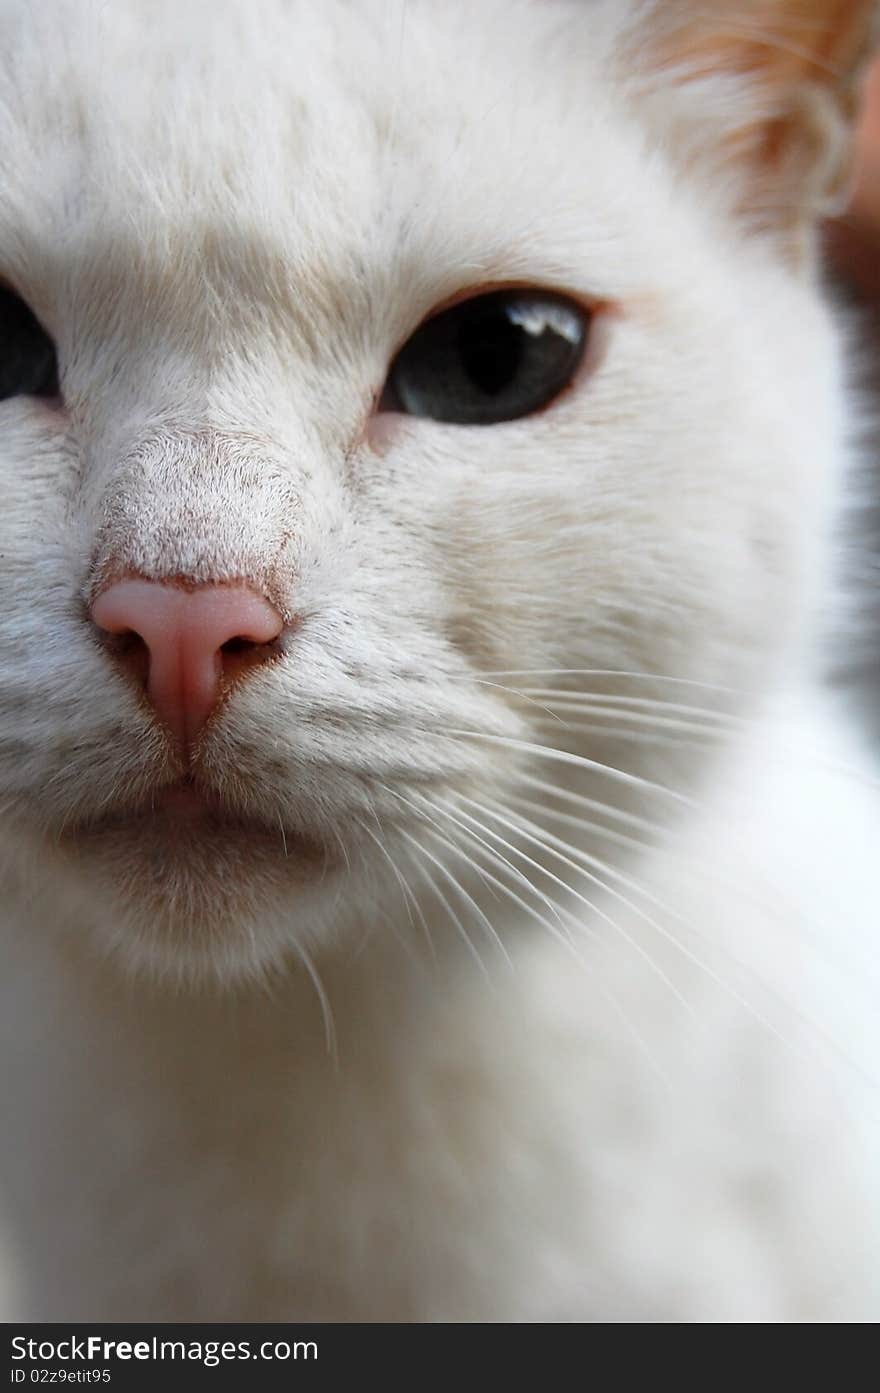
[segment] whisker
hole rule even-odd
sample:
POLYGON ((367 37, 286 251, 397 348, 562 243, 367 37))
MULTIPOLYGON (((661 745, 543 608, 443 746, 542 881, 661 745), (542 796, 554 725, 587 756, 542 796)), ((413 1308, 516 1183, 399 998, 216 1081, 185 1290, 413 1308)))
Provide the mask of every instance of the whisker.
POLYGON ((603 982, 599 982, 598 986, 600 993, 612 1008, 626 1030, 634 1041, 648 1066, 671 1096, 675 1091, 673 1085, 669 1077, 658 1063, 645 1038, 627 1014, 615 993, 603 982))
POLYGON ((784 1043, 789 1043, 779 1031, 709 965, 684 944, 670 931, 628 898, 591 872, 579 866, 572 856, 596 866, 616 880, 628 885, 693 933, 693 927, 684 918, 638 884, 598 859, 576 848, 525 818, 515 823, 494 809, 475 804, 480 811, 487 812, 505 826, 521 835, 588 879, 623 904, 651 927, 677 951, 707 976, 722 990, 729 994, 763 1026, 784 1043))
MULTIPOLYGON (((687 867, 692 874, 705 878, 706 872, 701 856, 688 852, 674 829, 651 819, 621 810, 612 804, 588 797, 540 779, 524 771, 518 771, 517 783, 568 806, 592 812, 642 833, 644 839, 607 826, 602 822, 565 812, 547 802, 536 805, 544 816, 597 837, 628 852, 639 853, 650 852, 662 846, 664 853, 687 867)), ((712 879, 744 896, 752 905, 776 919, 785 900, 785 892, 764 874, 761 881, 774 898, 772 902, 743 886, 741 877, 734 873, 727 875, 716 867, 712 873, 712 879)), ((803 920, 804 928, 813 928, 809 938, 816 944, 827 944, 827 936, 822 927, 805 916, 803 920)))
MULTIPOLYGON (((495 811, 498 821, 527 837, 552 854, 554 845, 574 857, 598 868, 602 873, 626 885, 681 925, 689 933, 700 934, 689 921, 641 884, 600 859, 566 842, 539 825, 524 818, 525 827, 521 829, 495 811)), ((786 1036, 734 987, 665 928, 609 885, 597 881, 614 898, 619 899, 670 942, 672 946, 705 974, 772 1035, 797 1054, 802 1054, 786 1036)), ((849 1066, 869 1081, 874 1082, 858 1062, 849 1055, 826 1029, 796 1006, 791 1000, 753 973, 743 961, 725 945, 720 948, 724 956, 740 970, 749 973, 765 991, 802 1024, 807 1026, 849 1066)), ((518 798, 519 803, 543 812, 543 807, 518 798)), ((560 855, 559 859, 577 869, 566 856, 560 855)), ((593 875, 583 872, 591 881, 597 879, 593 875)))
MULTIPOLYGON (((546 676, 557 677, 580 676, 621 678, 659 682, 739 695, 750 695, 749 690, 720 684, 670 675, 630 670, 590 668, 523 668, 500 670, 479 670, 478 674, 480 678, 528 676, 546 676)), ((467 677, 468 673, 460 676, 467 677)))
MULTIPOLYGON (((637 745, 642 744, 671 749, 685 749, 706 750, 712 746, 687 734, 678 735, 674 733, 656 729, 638 730, 631 727, 618 727, 587 722, 565 722, 565 728, 573 734, 581 734, 603 737, 607 739, 625 740, 637 745)), ((729 731, 715 732, 707 729, 705 733, 708 742, 713 739, 717 742, 729 738, 729 731)), ((651 727, 657 723, 650 721, 651 727)))
MULTIPOLYGON (((431 804, 432 810, 439 812, 466 833, 471 843, 482 844, 492 855, 494 864, 502 864, 507 867, 516 878, 546 903, 553 913, 559 918, 559 911, 552 901, 531 882, 521 871, 481 838, 470 828, 463 823, 450 812, 435 804, 431 804)), ((478 865, 472 864, 474 869, 481 873, 478 865)))
POLYGON ((336 828, 333 828, 334 837, 340 848, 346 867, 346 872, 351 873, 351 864, 348 849, 344 840, 336 828))
MULTIPOLYGON (((433 956, 434 948, 427 925, 417 900, 399 868, 381 840, 362 819, 357 819, 362 831, 368 835, 388 863, 400 887, 410 925, 414 933, 416 928, 412 910, 414 908, 419 919, 430 951, 433 956)), ((406 939, 397 935, 398 939, 403 945, 406 951, 411 953, 411 949, 406 939)))
MULTIPOLYGON (((549 713, 556 718, 560 712, 600 716, 635 722, 651 723, 647 712, 653 710, 659 713, 654 723, 659 727, 683 730, 696 735, 718 738, 728 731, 742 734, 744 738, 761 733, 761 716, 742 716, 732 712, 720 712, 712 708, 611 693, 585 693, 563 690, 554 694, 552 689, 522 688, 522 695, 542 696, 547 706, 557 708, 549 713), (672 716, 690 714, 701 719, 694 722, 672 720, 672 716), (636 711, 645 711, 643 716, 636 715, 636 711), (664 712, 672 713, 668 719, 664 712)), ((852 779, 871 788, 880 788, 880 779, 861 768, 832 757, 797 740, 792 744, 792 752, 799 761, 806 757, 816 766, 852 779)), ((774 740, 773 755, 782 758, 788 753, 784 738, 774 740)), ((565 721, 568 728, 590 733, 594 728, 565 721)))
POLYGON ((338 1070, 339 1064, 337 1038, 331 1005, 322 981, 312 958, 301 943, 295 942, 294 949, 301 961, 314 987, 319 1002, 323 1023, 327 1053, 338 1070))
MULTIPOLYGON (((653 840, 649 843, 641 842, 626 837, 626 844, 649 850, 656 842, 656 838, 667 833, 667 828, 662 824, 619 808, 612 804, 583 795, 547 782, 525 771, 517 773, 517 781, 567 803, 603 814, 613 820, 642 831, 653 840)), ((620 837, 624 834, 615 833, 614 837, 620 837)))
MULTIPOLYGON (((608 1003, 634 1041, 649 1067, 669 1092, 673 1091, 670 1079, 658 1064, 646 1041, 625 1011, 616 995, 598 976, 594 964, 588 962, 578 950, 572 938, 562 932, 540 914, 536 908, 528 904, 509 886, 489 872, 485 872, 491 881, 571 955, 577 964, 593 978, 598 992, 608 1003)), ((438 837, 452 852, 459 852, 459 848, 444 835, 431 828, 429 832, 438 837)), ((595 935, 596 931, 586 924, 581 926, 583 932, 595 935)), ((488 848, 483 854, 492 854, 488 848)))
MULTIPOLYGON (((417 895, 410 889, 412 897, 412 902, 418 916, 431 960, 436 964, 437 960, 437 950, 428 923, 417 895)), ((421 869, 414 857, 412 848, 401 847, 401 851, 408 856, 410 865, 417 869, 421 869)), ((404 878, 404 882, 409 890, 409 881, 404 878)))
POLYGON ((444 732, 453 737, 485 740, 503 747, 581 768, 586 768, 629 786, 660 794, 676 802, 692 808, 698 807, 692 799, 669 788, 631 773, 573 753, 519 739, 482 732, 459 729, 448 729, 444 732))
POLYGON ((581 705, 588 710, 603 705, 636 710, 666 712, 676 715, 696 716, 715 723, 730 723, 737 726, 752 726, 755 720, 728 712, 721 712, 711 707, 696 706, 692 704, 666 701, 661 699, 641 697, 614 693, 597 693, 541 688, 524 688, 520 694, 544 698, 547 706, 565 708, 581 705))
MULTIPOLYGON (((516 855, 560 886, 568 893, 588 908, 618 933, 648 965, 653 972, 660 978, 686 1011, 693 1016, 693 1009, 672 981, 638 941, 596 904, 559 877, 511 843, 462 811, 462 816, 471 821, 489 836, 498 841, 516 855)), ((576 925, 578 919, 568 915, 576 925)))
MULTIPOLYGON (((511 795, 512 801, 524 803, 540 814, 634 852, 652 851, 662 844, 666 855, 687 866, 691 874, 706 879, 707 873, 701 856, 686 851, 679 841, 671 836, 668 829, 659 824, 655 827, 647 820, 633 818, 629 820, 644 823, 646 834, 653 840, 645 841, 614 830, 597 821, 563 812, 545 803, 532 803, 518 795, 511 795)), ((764 883, 777 899, 772 903, 742 885, 741 878, 734 874, 727 875, 714 866, 710 879, 744 896, 753 906, 774 918, 778 917, 784 896, 777 886, 764 877, 764 883)), ((588 799, 521 774, 519 781, 549 795, 614 816, 617 810, 596 800, 588 799)), ((820 932, 810 936, 824 942, 828 936, 820 932)))
POLYGON ((523 690, 512 688, 478 678, 473 679, 476 685, 490 687, 516 696, 559 720, 560 718, 555 716, 548 706, 532 698, 533 697, 523 690))
POLYGON ((604 802, 598 798, 588 798, 567 788, 559 788, 543 779, 538 778, 523 771, 516 776, 518 783, 578 808, 584 808, 589 812, 594 812, 644 834, 647 840, 643 841, 605 826, 599 822, 584 822, 577 816, 547 806, 546 813, 575 826, 589 826, 620 846, 629 847, 639 851, 651 851, 670 835, 665 824, 613 806, 613 802, 604 802))
MULTIPOLYGON (((530 841, 619 901, 644 921, 696 966, 707 973, 720 986, 725 986, 708 965, 703 963, 669 931, 628 898, 560 850, 556 846, 574 854, 580 859, 608 871, 602 862, 556 837, 525 818, 519 818, 515 822, 497 810, 497 806, 488 806, 466 797, 466 802, 478 811, 488 815, 516 834, 524 836, 530 841)), ((612 870, 612 876, 625 884, 626 878, 612 870)), ((657 900, 658 907, 664 910, 663 904, 657 900)))
MULTIPOLYGON (((701 718, 690 733, 696 735, 717 735, 709 728, 712 723, 719 729, 726 726, 744 734, 759 733, 761 718, 686 703, 668 702, 661 698, 643 698, 626 694, 580 692, 564 688, 528 687, 504 689, 526 700, 538 700, 549 709, 548 714, 553 718, 579 705, 587 715, 613 715, 622 720, 635 720, 621 711, 600 711, 602 706, 652 710, 701 718)), ((483 678, 497 676, 583 676, 627 678, 684 685, 713 692, 755 699, 757 693, 746 689, 667 675, 605 669, 514 669, 483 672, 477 680, 484 686, 483 678)), ((880 789, 880 779, 864 769, 830 757, 821 751, 808 749, 796 742, 792 750, 800 760, 806 755, 816 766, 845 776, 869 788, 880 789)), ((785 756, 785 742, 774 741, 773 752, 776 757, 785 756)), ((577 727, 568 722, 569 729, 578 729, 587 734, 600 733, 587 726, 577 727)), ((674 729, 672 721, 657 721, 674 729)), ((488 731, 483 738, 493 738, 488 731)))
MULTIPOLYGON (((511 899, 527 914, 534 919, 559 943, 574 954, 575 958, 582 967, 589 966, 577 950, 573 939, 544 918, 535 907, 527 904, 512 888, 490 872, 483 869, 483 874, 496 886, 511 899)), ((446 836, 432 828, 428 828, 429 833, 437 838, 454 853, 460 853, 461 848, 446 836)), ((545 896, 527 881, 529 885, 542 900, 547 900, 545 896)), ((482 854, 492 856, 491 848, 486 847, 482 854)), ((552 907, 559 917, 558 911, 548 900, 552 907)), ((496 859, 492 864, 499 864, 496 859)))
MULTIPOLYGON (((510 963, 510 959, 496 932, 477 903, 447 867, 422 844, 404 829, 400 827, 399 832, 422 856, 427 857, 460 895, 471 904, 486 925, 490 934, 499 946, 505 959, 510 963)), ((450 915, 466 946, 478 965, 487 982, 491 982, 487 968, 459 918, 446 897, 437 885, 427 868, 422 865, 420 868, 437 896, 450 915)))
MULTIPOLYGON (((384 784, 380 786, 383 790, 416 813, 420 820, 426 821, 434 826, 438 827, 431 815, 425 810, 429 807, 433 812, 440 811, 432 806, 423 795, 416 795, 420 799, 418 804, 398 791, 384 784)), ((484 877, 480 867, 474 864, 473 868, 483 879, 492 894, 491 889, 484 877)))

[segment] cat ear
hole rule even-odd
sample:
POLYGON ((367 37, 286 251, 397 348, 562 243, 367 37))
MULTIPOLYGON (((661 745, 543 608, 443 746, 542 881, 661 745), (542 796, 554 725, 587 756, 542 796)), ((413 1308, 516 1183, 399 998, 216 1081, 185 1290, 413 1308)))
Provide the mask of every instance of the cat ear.
POLYGON ((709 162, 717 178, 727 177, 737 208, 758 227, 798 237, 817 218, 840 207, 849 186, 853 126, 866 61, 880 34, 880 0, 694 0, 645 0, 630 35, 630 61, 645 75, 657 119, 670 118, 674 143, 689 162, 709 162))

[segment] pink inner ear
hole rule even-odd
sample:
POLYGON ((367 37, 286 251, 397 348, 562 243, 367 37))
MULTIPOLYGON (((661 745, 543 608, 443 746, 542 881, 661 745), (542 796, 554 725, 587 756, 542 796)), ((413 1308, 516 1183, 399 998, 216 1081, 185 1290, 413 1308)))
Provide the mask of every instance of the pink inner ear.
POLYGON ((726 0, 716 0, 715 5, 699 6, 688 0, 655 0, 656 32, 647 42, 663 66, 703 77, 720 72, 751 73, 772 88, 785 88, 807 79, 832 87, 847 84, 853 73, 860 68, 877 36, 877 8, 874 0, 726 0))

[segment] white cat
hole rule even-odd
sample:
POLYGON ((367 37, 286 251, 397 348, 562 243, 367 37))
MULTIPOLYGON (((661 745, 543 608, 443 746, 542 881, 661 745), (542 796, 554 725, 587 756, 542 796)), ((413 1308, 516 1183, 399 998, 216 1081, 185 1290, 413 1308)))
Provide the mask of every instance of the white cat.
POLYGON ((834 509, 847 466, 850 418, 838 333, 818 291, 814 226, 846 184, 847 127, 877 5, 866 0, 557 0, 256 0, 0 1, 0 478, 0 793, 2 797, 2 1226, 10 1314, 35 1319, 858 1320, 880 1315, 878 782, 857 733, 821 690, 834 509))

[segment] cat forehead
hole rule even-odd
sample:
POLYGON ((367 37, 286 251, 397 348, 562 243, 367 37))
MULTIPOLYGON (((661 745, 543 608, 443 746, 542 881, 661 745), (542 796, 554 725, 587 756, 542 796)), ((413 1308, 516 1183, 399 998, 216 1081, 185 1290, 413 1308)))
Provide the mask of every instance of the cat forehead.
POLYGON ((5 0, 12 40, 0 65, 0 125, 7 166, 0 194, 0 256, 33 255, 36 247, 76 249, 84 238, 95 243, 92 261, 100 265, 111 245, 159 248, 172 231, 175 257, 203 254, 206 229, 274 244, 280 256, 316 260, 347 247, 353 263, 380 242, 385 253, 396 246, 399 270, 409 241, 427 237, 436 267, 477 256, 482 271, 516 274, 516 257, 546 215, 590 238, 590 208, 600 226, 627 161, 627 142, 602 79, 603 57, 613 36, 609 6, 484 0, 482 4, 324 0, 322 4, 277 0, 241 5, 229 0, 198 0, 186 5, 126 0, 100 5, 70 0, 33 8, 23 0, 5 0))
POLYGON ((378 121, 384 135, 406 133, 405 109, 446 112, 453 123, 462 97, 470 116, 505 96, 534 98, 557 88, 567 56, 578 67, 594 54, 599 71, 609 35, 615 30, 608 0, 482 0, 479 6, 460 0, 290 0, 258 0, 243 6, 236 0, 105 0, 51 0, 34 7, 25 0, 0 0, 0 22, 4 36, 0 73, 6 116, 15 116, 20 98, 31 98, 21 115, 60 119, 64 100, 80 129, 95 128, 94 116, 107 108, 129 132, 147 120, 155 134, 179 128, 181 118, 221 117, 232 126, 239 120, 266 133, 281 122, 286 134, 327 130, 328 118, 378 121), (571 51, 578 30, 585 43, 571 51))

